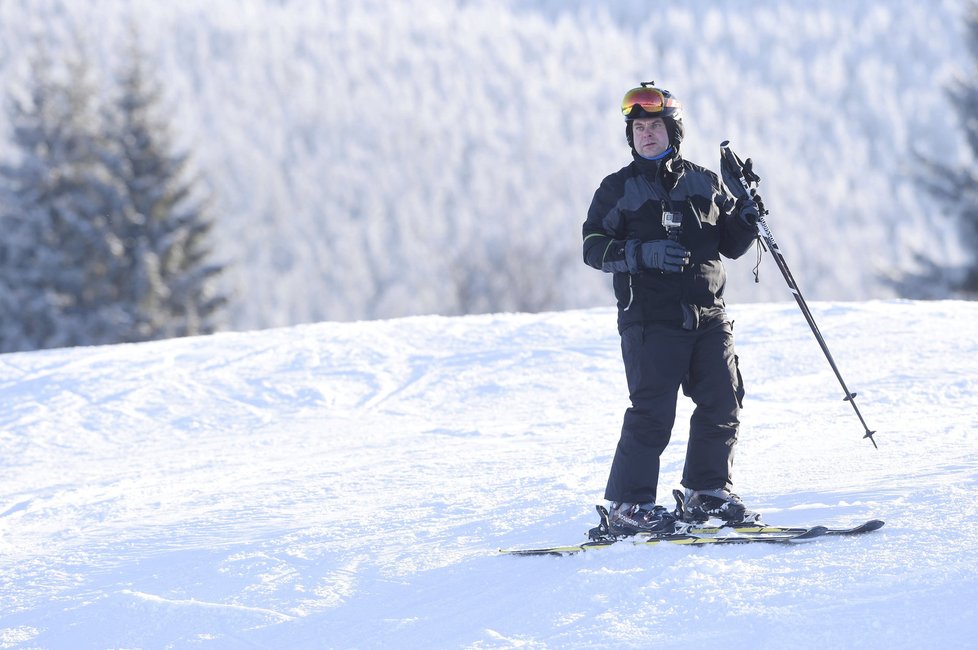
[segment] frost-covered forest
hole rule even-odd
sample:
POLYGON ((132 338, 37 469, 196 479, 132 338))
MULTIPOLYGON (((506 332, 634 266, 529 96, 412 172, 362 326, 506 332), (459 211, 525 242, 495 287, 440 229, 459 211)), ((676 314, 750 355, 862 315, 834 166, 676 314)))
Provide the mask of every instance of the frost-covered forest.
MULTIPOLYGON (((222 278, 232 298, 229 327, 250 329, 312 321, 385 318, 410 314, 562 309, 610 304, 606 279, 580 262, 580 224, 600 178, 629 161, 618 103, 623 92, 643 80, 655 80, 686 103, 686 157, 716 169, 719 141, 729 138, 740 155, 754 158, 775 234, 808 298, 842 300, 893 297, 889 279, 914 271, 919 257, 953 264, 965 258, 946 214, 913 180, 914 150, 952 160, 966 156, 942 87, 968 65, 962 41, 963 0, 873 2, 830 0, 817 3, 706 1, 655 3, 530 0, 302 1, 294 0, 5 0, 0 3, 0 89, 5 97, 22 91, 30 74, 30 46, 39 36, 58 54, 79 34, 89 47, 96 76, 109 77, 124 57, 131 23, 163 84, 164 104, 176 137, 215 194, 215 256, 229 266, 222 278)), ((786 296, 783 280, 769 263, 755 285, 750 257, 729 265, 731 303, 777 299, 786 296)), ((0 123, 0 159, 15 156, 6 119, 0 123)))

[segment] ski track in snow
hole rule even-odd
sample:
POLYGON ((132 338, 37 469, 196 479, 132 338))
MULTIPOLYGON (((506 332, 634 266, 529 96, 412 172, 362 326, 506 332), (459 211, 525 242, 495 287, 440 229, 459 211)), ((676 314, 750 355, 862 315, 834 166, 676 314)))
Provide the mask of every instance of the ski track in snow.
MULTIPOLYGON (((0 648, 215 647, 473 647, 773 647, 962 647, 978 628, 978 528, 972 504, 978 470, 978 303, 888 301, 814 304, 812 312, 881 449, 874 451, 795 304, 750 305, 731 309, 747 392, 735 479, 739 493, 773 523, 845 525, 876 516, 888 522, 882 530, 864 537, 822 540, 800 547, 616 548, 569 558, 500 558, 496 548, 576 542, 594 522, 627 398, 612 309, 324 324, 130 345, 0 355, 0 648)), ((682 399, 672 444, 663 458, 660 500, 666 502, 681 473, 690 404, 682 399)))

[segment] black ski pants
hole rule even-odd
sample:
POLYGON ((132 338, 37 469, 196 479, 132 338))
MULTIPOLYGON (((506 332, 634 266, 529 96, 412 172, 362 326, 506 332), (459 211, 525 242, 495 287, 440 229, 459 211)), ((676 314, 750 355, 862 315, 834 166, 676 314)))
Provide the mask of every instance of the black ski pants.
POLYGON ((629 326, 621 334, 622 351, 631 403, 626 412, 604 497, 610 501, 646 503, 656 501, 661 454, 669 442, 674 424, 680 387, 695 405, 691 420, 682 485, 693 490, 732 488, 731 469, 739 426, 739 412, 744 394, 743 384, 734 350, 731 322, 719 321, 691 331, 660 323, 629 326))

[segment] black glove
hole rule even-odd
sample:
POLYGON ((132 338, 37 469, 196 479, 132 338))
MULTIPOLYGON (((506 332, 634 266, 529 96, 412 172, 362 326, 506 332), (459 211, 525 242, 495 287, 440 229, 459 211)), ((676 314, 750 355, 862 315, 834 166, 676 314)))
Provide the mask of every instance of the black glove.
POLYGON ((736 203, 736 209, 738 217, 749 226, 755 227, 761 213, 756 199, 748 198, 739 198, 736 203))
POLYGON ((736 201, 736 211, 741 220, 751 227, 755 227, 759 218, 767 213, 761 195, 752 189, 750 198, 741 198, 736 201))
POLYGON ((631 272, 637 272, 643 269, 652 269, 670 273, 678 273, 683 271, 690 261, 689 251, 679 244, 671 240, 655 240, 641 243, 636 240, 629 240, 626 245, 626 261, 631 272))

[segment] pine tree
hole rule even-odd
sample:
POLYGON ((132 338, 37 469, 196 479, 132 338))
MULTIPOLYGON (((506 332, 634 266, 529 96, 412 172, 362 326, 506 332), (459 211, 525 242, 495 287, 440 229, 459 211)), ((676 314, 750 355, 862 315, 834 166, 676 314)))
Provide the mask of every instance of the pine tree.
POLYGON ((106 114, 116 153, 110 163, 113 174, 125 186, 125 206, 115 227, 126 247, 129 265, 118 283, 131 308, 135 327, 126 340, 141 340, 209 333, 216 331, 228 299, 217 290, 216 279, 223 267, 209 261, 213 255, 209 243, 214 223, 198 179, 188 177, 188 154, 176 153, 169 125, 160 117, 162 94, 159 84, 148 71, 145 56, 136 44, 139 36, 134 33, 124 69, 117 78, 118 95, 106 114))
POLYGON ((36 48, 27 95, 10 101, 10 118, 17 161, 0 165, 0 223, 5 235, 0 244, 0 352, 67 346, 129 342, 214 332, 228 300, 217 291, 215 280, 222 268, 210 262, 209 238, 214 223, 194 179, 186 180, 188 155, 172 153, 172 139, 166 123, 157 117, 161 92, 148 76, 144 58, 135 48, 118 80, 114 102, 101 103, 81 46, 76 42, 76 53, 62 67, 54 66, 42 43, 36 48))
POLYGON ((956 218, 961 241, 972 254, 970 264, 964 269, 945 268, 933 263, 925 263, 929 270, 914 280, 904 280, 904 286, 915 286, 917 290, 905 293, 928 296, 933 295, 935 285, 949 289, 968 299, 978 298, 978 3, 968 3, 965 17, 966 39, 974 64, 970 76, 960 76, 953 81, 947 90, 949 98, 958 116, 965 142, 971 155, 972 166, 957 167, 946 162, 920 157, 923 171, 920 177, 921 184, 956 218), (929 290, 921 288, 929 284, 929 290))
POLYGON ((11 102, 11 119, 14 141, 21 160, 0 167, 4 195, 2 221, 6 241, 0 260, 0 282, 4 286, 1 317, 0 350, 6 351, 112 342, 126 325, 126 314, 120 308, 111 278, 123 251, 109 229, 110 214, 119 204, 118 185, 103 162, 106 144, 100 133, 95 104, 95 89, 87 63, 82 53, 68 61, 63 78, 58 78, 47 52, 40 46, 33 60, 30 96, 11 102))

